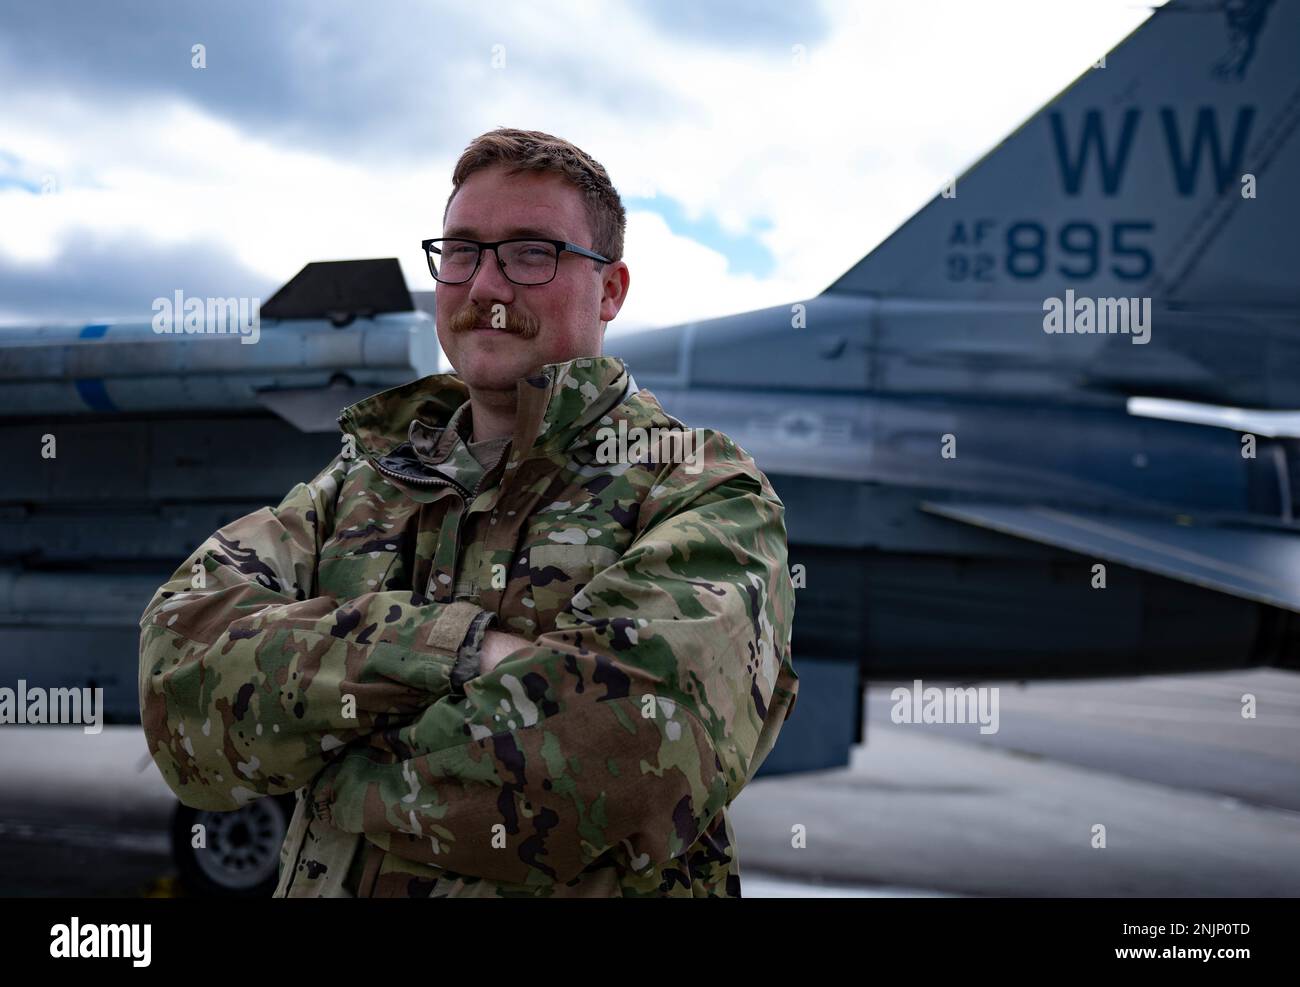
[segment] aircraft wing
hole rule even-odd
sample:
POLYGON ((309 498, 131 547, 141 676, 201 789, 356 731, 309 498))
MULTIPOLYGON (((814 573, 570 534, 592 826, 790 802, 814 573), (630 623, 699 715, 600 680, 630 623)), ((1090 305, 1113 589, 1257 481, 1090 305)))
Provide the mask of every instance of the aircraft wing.
POLYGON ((1142 516, 1058 509, 1037 505, 926 501, 920 509, 936 515, 1095 558, 1109 561, 1300 613, 1300 535, 1285 530, 1242 525, 1183 523, 1179 520, 1142 516))

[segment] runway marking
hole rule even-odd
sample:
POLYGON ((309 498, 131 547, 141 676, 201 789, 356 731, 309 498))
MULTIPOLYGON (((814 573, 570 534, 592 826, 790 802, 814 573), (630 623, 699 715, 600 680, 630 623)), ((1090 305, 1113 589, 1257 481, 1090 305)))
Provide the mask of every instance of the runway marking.
POLYGON ((162 855, 170 855, 171 840, 168 834, 146 830, 115 830, 0 819, 0 838, 8 837, 43 843, 57 843, 65 845, 96 849, 113 849, 144 853, 156 853, 162 855))
POLYGON ((782 877, 769 873, 758 873, 746 869, 741 876, 741 895, 746 898, 825 898, 964 897, 959 895, 929 890, 891 886, 855 885, 826 883, 782 877))
MULTIPOLYGON (((1231 713, 1227 709, 1194 711, 1162 706, 1139 705, 1093 700, 1072 701, 1068 700, 1034 699, 1024 695, 1016 695, 1014 704, 1004 707, 1001 714, 1003 718, 1014 717, 1016 713, 1072 713, 1113 718, 1117 717, 1205 724, 1229 725, 1239 723, 1252 727, 1261 726, 1276 728, 1300 729, 1300 716, 1279 720, 1275 718, 1265 719, 1262 714, 1254 719, 1241 718, 1239 699, 1225 699, 1225 705, 1233 708, 1231 713)), ((872 697, 871 703, 883 705, 889 703, 887 697, 872 697)), ((1267 706, 1265 702, 1260 702, 1256 708, 1267 706)), ((918 724, 922 726, 939 724, 918 724)))
POLYGON ((1262 684, 1245 683, 1231 686, 1216 686, 1204 689, 1189 688, 1171 683, 1151 683, 1149 687, 1165 692, 1181 695, 1186 695, 1210 698, 1231 698, 1238 702, 1242 693, 1249 692, 1256 695, 1258 700, 1261 696, 1267 695, 1269 703, 1300 709, 1300 692, 1294 695, 1284 692, 1277 692, 1273 686, 1262 684))
POLYGON ((175 878, 171 876, 164 876, 154 880, 151 884, 146 887, 141 896, 145 898, 173 898, 184 897, 175 878))
MULTIPOLYGON (((1194 711, 1158 706, 1135 705, 1095 701, 1071 702, 1067 701, 1033 700, 1024 701, 1024 697, 1018 697, 1017 706, 1004 710, 1003 717, 1013 717, 1018 712, 1042 712, 1073 713, 1111 717, 1138 718, 1176 722, 1228 725, 1238 723, 1253 728, 1258 726, 1293 729, 1300 729, 1300 718, 1281 721, 1267 720, 1262 716, 1251 719, 1241 718, 1239 709, 1231 713, 1216 710, 1206 711, 1211 715, 1199 715, 1194 711)), ((1239 701, 1233 700, 1234 704, 1239 707, 1239 701)))

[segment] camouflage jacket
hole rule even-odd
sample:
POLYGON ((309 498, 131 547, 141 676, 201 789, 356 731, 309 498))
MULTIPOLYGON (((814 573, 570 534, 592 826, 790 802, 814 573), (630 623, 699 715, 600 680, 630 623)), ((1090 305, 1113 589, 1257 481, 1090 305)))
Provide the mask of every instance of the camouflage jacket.
POLYGON ((148 750, 183 804, 230 811, 255 798, 298 791, 298 804, 281 853, 279 896, 740 896, 738 855, 726 809, 768 755, 798 692, 790 651, 794 595, 788 570, 783 506, 750 457, 724 434, 698 428, 694 459, 650 445, 610 459, 618 428, 685 431, 612 357, 555 363, 521 382, 515 432, 501 455, 480 465, 468 448, 467 391, 455 375, 433 375, 377 394, 343 410, 341 453, 309 483, 212 534, 155 594, 141 618, 140 702, 148 750), (480 675, 478 645, 488 624, 532 641, 480 675))

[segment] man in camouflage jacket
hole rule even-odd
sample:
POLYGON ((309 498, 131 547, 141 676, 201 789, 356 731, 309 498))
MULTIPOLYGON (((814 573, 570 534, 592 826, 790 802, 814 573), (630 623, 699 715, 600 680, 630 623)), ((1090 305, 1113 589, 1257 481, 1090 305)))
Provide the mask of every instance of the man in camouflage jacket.
MULTIPOLYGON (((498 268, 481 288, 518 307, 499 336, 477 338, 479 274, 463 317, 439 313, 439 335, 460 375, 434 375, 385 391, 343 410, 341 453, 309 483, 213 534, 157 592, 141 618, 140 698, 145 733, 155 762, 182 802, 196 808, 231 811, 258 797, 298 791, 298 804, 281 853, 279 896, 740 896, 739 859, 726 809, 770 752, 798 689, 789 651, 793 608, 782 504, 748 455, 724 435, 703 428, 689 461, 654 461, 653 454, 609 462, 609 437, 684 431, 612 356, 585 355, 557 328, 546 350, 547 302, 534 295, 525 311, 498 268), (491 423, 506 381, 514 384, 507 435, 492 435, 491 423)), ((507 192, 521 184, 533 203, 569 190, 564 174, 518 175, 498 164, 459 176, 454 194, 519 211, 507 192)), ((495 131, 532 148, 547 134, 495 131)), ((600 296, 600 330, 611 317, 608 278, 600 296)))

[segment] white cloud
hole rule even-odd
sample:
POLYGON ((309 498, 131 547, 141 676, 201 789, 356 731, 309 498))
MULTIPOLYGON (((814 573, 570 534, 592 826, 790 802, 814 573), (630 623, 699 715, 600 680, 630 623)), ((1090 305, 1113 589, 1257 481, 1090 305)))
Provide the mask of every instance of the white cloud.
MULTIPOLYGON (((709 36, 684 39, 657 33, 635 8, 568 7, 571 18, 526 8, 501 34, 508 68, 465 76, 474 83, 448 97, 472 106, 484 130, 503 123, 566 135, 601 159, 626 196, 657 194, 679 200, 688 216, 712 215, 733 235, 770 223, 758 236, 777 261, 770 277, 731 274, 717 250, 675 234, 654 213, 632 212, 626 245, 633 290, 612 332, 745 310, 811 296, 853 264, 955 175, 1066 85, 1147 15, 1125 4, 1070 0, 984 4, 927 0, 916 3, 836 3, 824 9, 831 26, 826 40, 776 39, 766 47, 725 47, 709 36), (552 66, 577 65, 590 95, 568 88, 552 66), (623 91, 662 103, 618 105, 623 91), (806 44, 802 65, 791 49, 806 44)), ((454 134, 422 156, 376 162, 375 147, 351 157, 256 136, 196 105, 161 96, 108 107, 94 93, 45 90, 17 95, 0 108, 1 149, 59 177, 60 194, 39 197, 14 188, 0 190, 0 254, 27 264, 50 260, 66 238, 85 231, 129 235, 154 244, 214 243, 272 281, 284 281, 309 260, 398 255, 413 289, 431 288, 417 241, 437 232, 456 153, 474 133, 454 134)))
POLYGON ((611 337, 621 332, 731 314, 774 305, 797 298, 798 285, 793 279, 777 276, 766 278, 729 272, 726 256, 692 239, 672 233, 662 216, 648 211, 629 212, 625 255, 631 274, 627 304, 607 330, 611 337))

